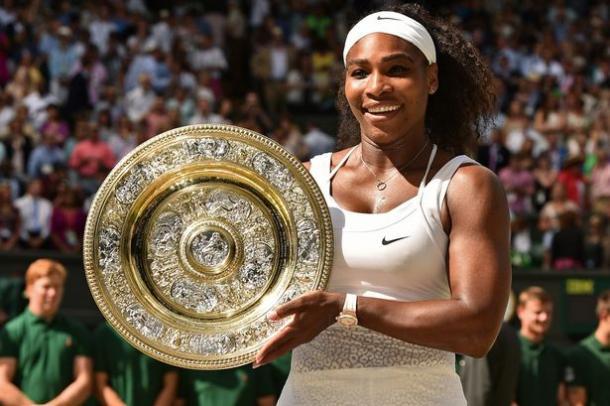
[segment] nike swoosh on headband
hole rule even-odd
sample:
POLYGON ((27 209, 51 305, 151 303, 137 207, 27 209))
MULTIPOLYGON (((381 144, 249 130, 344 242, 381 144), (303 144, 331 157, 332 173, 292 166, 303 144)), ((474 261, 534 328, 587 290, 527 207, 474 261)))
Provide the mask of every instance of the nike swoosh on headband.
POLYGON ((402 20, 395 18, 387 17, 377 16, 377 20, 389 20, 402 21, 402 20))
POLYGON ((392 239, 388 240, 387 241, 385 235, 382 240, 382 245, 387 245, 392 243, 409 237, 410 236, 405 236, 392 239))

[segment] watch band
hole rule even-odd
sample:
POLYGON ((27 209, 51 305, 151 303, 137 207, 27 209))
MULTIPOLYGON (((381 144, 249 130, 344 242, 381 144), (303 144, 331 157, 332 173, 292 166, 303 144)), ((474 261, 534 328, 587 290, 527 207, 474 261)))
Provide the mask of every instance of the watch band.
POLYGON ((347 293, 345 297, 343 309, 337 317, 336 319, 338 324, 345 328, 352 328, 358 325, 357 312, 357 295, 347 293))
POLYGON ((356 315, 357 307, 357 295, 349 293, 347 293, 345 298, 343 310, 345 312, 351 312, 356 315))

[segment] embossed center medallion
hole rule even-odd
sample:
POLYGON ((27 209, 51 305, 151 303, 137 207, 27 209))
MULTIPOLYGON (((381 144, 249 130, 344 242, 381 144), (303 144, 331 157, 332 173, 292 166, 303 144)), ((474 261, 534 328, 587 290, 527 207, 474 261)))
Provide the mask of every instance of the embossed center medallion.
POLYGON ((202 265, 208 267, 216 267, 222 264, 227 258, 229 254, 230 246, 220 232, 212 230, 206 230, 196 235, 191 242, 190 247, 191 253, 195 260, 202 265))

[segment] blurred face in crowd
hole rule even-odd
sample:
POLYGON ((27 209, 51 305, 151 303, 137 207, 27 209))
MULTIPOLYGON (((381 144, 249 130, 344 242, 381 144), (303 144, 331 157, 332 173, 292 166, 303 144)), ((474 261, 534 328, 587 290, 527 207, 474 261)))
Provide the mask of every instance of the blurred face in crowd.
POLYGON ((32 313, 43 318, 48 319, 52 318, 58 311, 63 296, 64 286, 63 278, 58 274, 52 273, 47 276, 40 277, 31 283, 26 287, 26 295, 29 300, 29 308, 32 313))
POLYGON ((29 184, 28 191, 31 196, 37 197, 41 196, 42 192, 42 182, 39 180, 34 180, 29 184))
POLYGON ((531 299, 518 307, 517 314, 521 322, 521 332, 525 337, 542 340, 547 333, 551 325, 553 313, 553 304, 550 302, 544 302, 538 299, 531 299))

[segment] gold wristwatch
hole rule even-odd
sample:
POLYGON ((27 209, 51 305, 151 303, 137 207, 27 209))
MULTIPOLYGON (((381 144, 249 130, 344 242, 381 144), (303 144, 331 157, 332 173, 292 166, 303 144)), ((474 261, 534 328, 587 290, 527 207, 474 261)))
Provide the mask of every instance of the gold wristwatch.
POLYGON ((358 325, 357 313, 356 315, 357 305, 357 296, 353 294, 346 294, 343 309, 340 314, 335 318, 338 324, 345 328, 353 328, 358 325))

